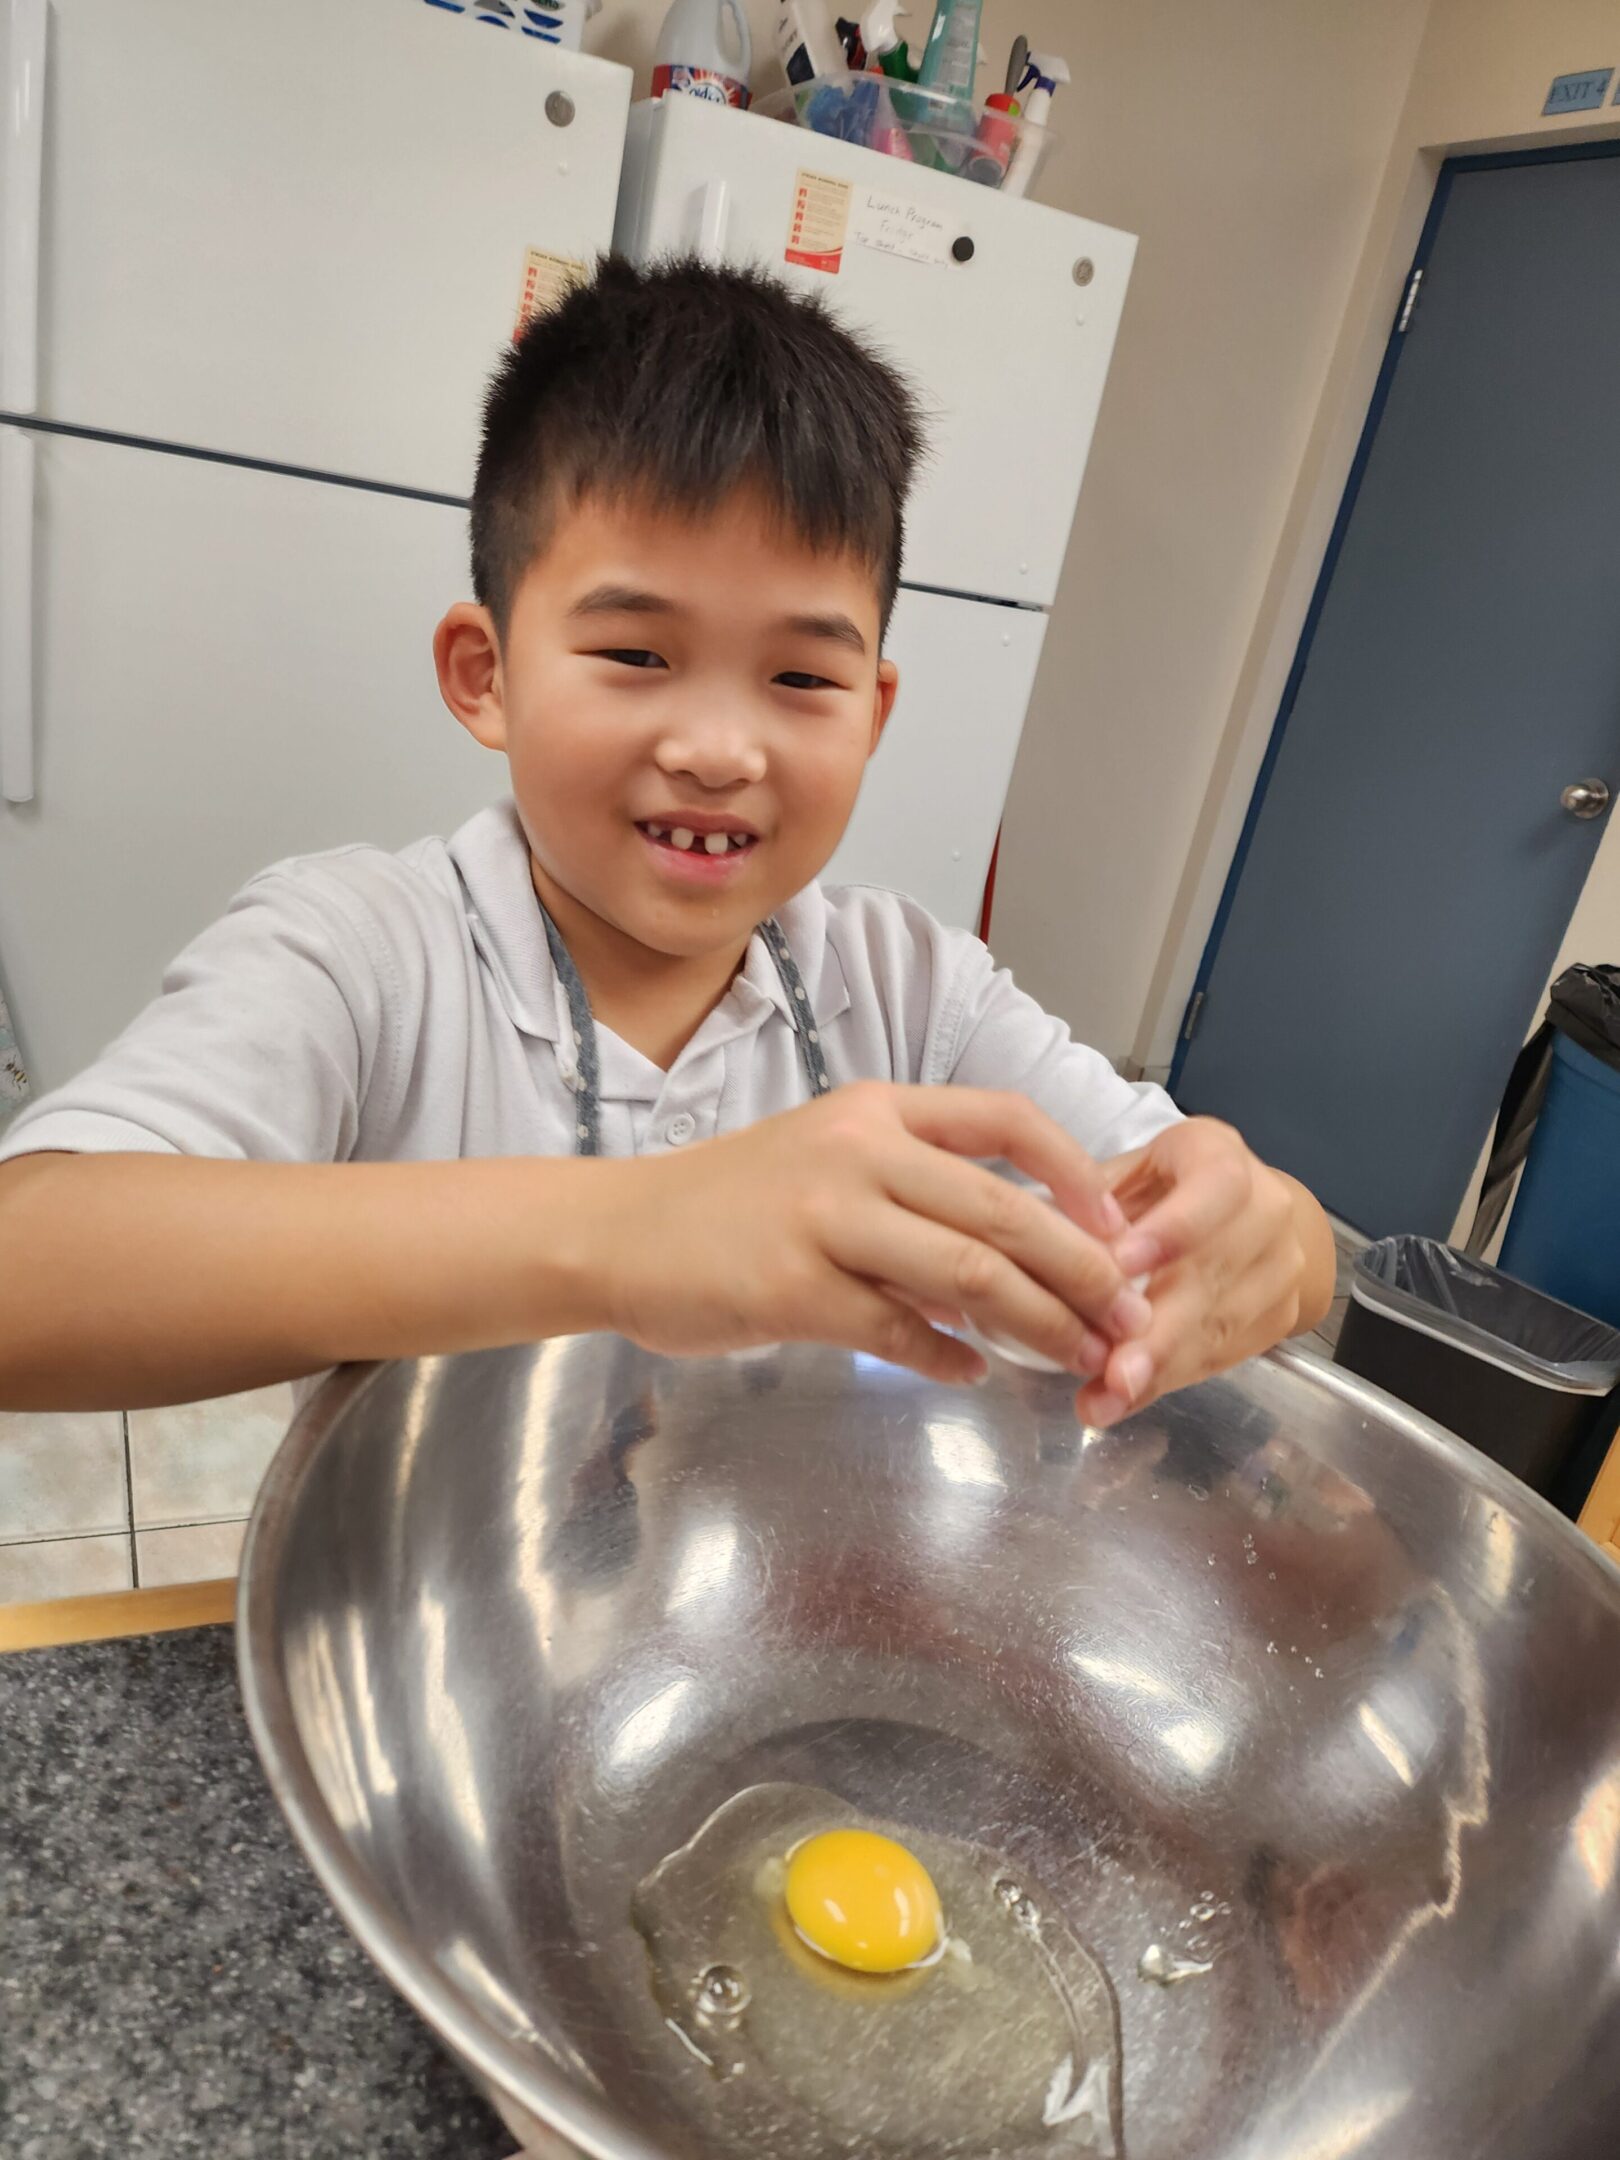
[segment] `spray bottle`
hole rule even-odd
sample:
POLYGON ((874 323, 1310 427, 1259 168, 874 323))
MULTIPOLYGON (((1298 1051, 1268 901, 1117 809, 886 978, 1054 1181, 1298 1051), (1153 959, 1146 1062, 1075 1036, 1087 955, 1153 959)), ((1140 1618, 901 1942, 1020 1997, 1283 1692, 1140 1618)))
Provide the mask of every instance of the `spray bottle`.
POLYGON ((658 37, 652 86, 654 100, 670 93, 690 94, 711 102, 745 108, 750 102, 751 37, 740 0, 672 0, 658 37), (729 50, 724 30, 723 18, 729 16, 733 35, 729 50))
MULTIPOLYGON (((915 159, 907 129, 900 119, 883 76, 894 71, 891 64, 896 53, 904 57, 906 47, 896 27, 896 18, 909 12, 903 0, 871 0, 857 23, 840 18, 837 28, 852 69, 861 69, 874 78, 875 104, 867 140, 874 149, 909 163, 915 159)), ((915 71, 907 69, 903 79, 913 80, 915 71)))
POLYGON ((875 72, 883 69, 887 57, 904 48, 904 40, 898 26, 899 19, 911 12, 903 0, 871 0, 860 18, 860 34, 870 68, 875 72))
POLYGON ((1069 66, 1060 56, 1029 51, 1023 76, 1017 88, 1022 102, 1022 117, 1025 124, 1001 191, 1014 196, 1024 196, 1037 170, 1044 145, 1037 128, 1046 122, 1057 87, 1071 83, 1069 66))

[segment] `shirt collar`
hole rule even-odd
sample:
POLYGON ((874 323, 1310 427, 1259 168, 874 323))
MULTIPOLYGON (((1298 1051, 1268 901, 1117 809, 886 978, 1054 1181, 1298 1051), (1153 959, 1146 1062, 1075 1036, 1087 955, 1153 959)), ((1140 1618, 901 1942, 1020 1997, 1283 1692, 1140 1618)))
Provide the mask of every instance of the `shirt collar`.
MULTIPOLYGON (((777 918, 799 970, 818 1029, 848 1012, 852 1001, 840 957, 829 934, 830 912, 826 896, 819 884, 811 884, 777 910, 777 918)), ((762 970, 761 985, 767 976, 773 1002, 786 1014, 791 1003, 764 942, 756 936, 750 948, 750 965, 757 959, 762 970)))
MULTIPOLYGON (((513 801, 507 800, 477 813, 450 840, 449 851, 463 889, 465 913, 474 942, 496 980, 504 1007, 521 1032, 551 1043, 569 1043, 573 1029, 565 991, 552 962, 542 914, 532 884, 528 846, 513 801)), ((850 996, 841 963, 828 937, 828 907, 820 887, 812 884, 777 911, 819 1028, 849 1010, 850 996)), ((792 1022, 792 1003, 764 940, 753 936, 738 974, 712 1019, 729 1010, 741 1024, 732 1031, 741 1036, 771 1006, 792 1022)))
POLYGON ((509 800, 480 811, 455 833, 448 847, 462 886, 465 912, 474 943, 496 981, 504 1007, 515 1025, 527 1035, 554 1043, 571 1035, 566 998, 551 959, 542 913, 532 884, 528 846, 513 802, 509 800))

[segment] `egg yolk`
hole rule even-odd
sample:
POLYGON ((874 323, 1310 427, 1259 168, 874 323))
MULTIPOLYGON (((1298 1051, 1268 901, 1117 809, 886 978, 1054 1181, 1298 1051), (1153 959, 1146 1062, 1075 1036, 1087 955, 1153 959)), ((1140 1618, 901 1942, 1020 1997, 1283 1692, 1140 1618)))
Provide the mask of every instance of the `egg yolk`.
POLYGON ((788 1913, 800 1936, 813 1948, 840 1966, 867 1973, 895 1973, 928 1957, 941 1940, 942 1920, 938 1896, 930 1876, 913 1854, 891 1838, 865 1830, 837 1830, 810 1837, 794 1851, 789 1860, 785 1888, 788 1913))

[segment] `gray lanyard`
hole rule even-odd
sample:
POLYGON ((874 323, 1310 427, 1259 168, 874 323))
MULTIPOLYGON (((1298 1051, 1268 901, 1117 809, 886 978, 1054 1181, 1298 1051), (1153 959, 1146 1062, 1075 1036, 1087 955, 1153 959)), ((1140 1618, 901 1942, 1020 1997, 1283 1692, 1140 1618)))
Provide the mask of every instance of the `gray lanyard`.
MULTIPOLYGON (((600 1156, 600 1069, 596 1028, 584 986, 558 929, 542 905, 541 911, 553 964, 566 995, 577 1050, 576 1119, 576 1156, 600 1156)), ((816 1019, 786 937, 773 917, 758 927, 786 993, 802 1065, 812 1099, 830 1090, 832 1085, 823 1056, 816 1019)))

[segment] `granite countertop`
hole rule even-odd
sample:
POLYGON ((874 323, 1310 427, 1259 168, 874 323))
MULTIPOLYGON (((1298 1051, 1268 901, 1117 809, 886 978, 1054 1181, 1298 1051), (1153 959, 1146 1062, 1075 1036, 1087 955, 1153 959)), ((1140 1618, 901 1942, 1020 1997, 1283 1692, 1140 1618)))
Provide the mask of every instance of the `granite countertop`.
POLYGON ((258 1768, 239 1700, 231 1630, 212 1629, 0 1656, 0 2153, 8 2160, 281 2160, 502 2160, 514 2141, 342 1927, 289 1836, 258 1768))

